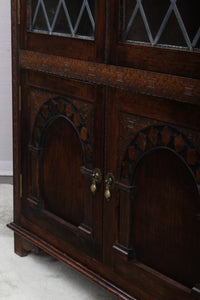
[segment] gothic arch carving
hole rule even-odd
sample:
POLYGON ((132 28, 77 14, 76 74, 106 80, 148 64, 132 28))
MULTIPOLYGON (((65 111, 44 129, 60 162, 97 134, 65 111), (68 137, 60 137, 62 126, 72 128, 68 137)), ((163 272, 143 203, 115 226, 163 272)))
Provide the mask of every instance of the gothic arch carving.
POLYGON ((87 129, 84 123, 83 119, 77 109, 70 101, 63 97, 55 97, 46 101, 40 108, 37 114, 35 119, 34 124, 32 131, 31 139, 29 147, 29 150, 39 152, 42 148, 42 140, 45 130, 52 122, 58 118, 64 118, 71 123, 78 135, 80 139, 82 145, 83 153, 84 164, 92 164, 92 159, 93 153, 87 129))
POLYGON ((193 144, 179 131, 169 126, 161 126, 151 126, 147 127, 136 133, 136 134, 129 144, 127 148, 122 162, 120 176, 120 180, 126 181, 130 185, 132 185, 136 167, 138 163, 142 158, 146 154, 150 151, 154 149, 163 148, 169 149, 177 154, 184 161, 191 171, 198 185, 200 184, 200 155, 193 144))

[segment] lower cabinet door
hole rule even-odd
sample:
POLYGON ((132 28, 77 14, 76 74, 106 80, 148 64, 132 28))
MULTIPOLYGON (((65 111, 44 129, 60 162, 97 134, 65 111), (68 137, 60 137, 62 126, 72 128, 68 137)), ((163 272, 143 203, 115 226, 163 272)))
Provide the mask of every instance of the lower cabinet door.
POLYGON ((111 265, 115 272, 132 284, 149 293, 149 299, 193 299, 193 295, 196 285, 200 283, 200 199, 199 195, 200 173, 199 131, 197 119, 199 118, 200 109, 195 110, 192 122, 184 118, 185 110, 189 111, 191 105, 186 103, 179 109, 180 123, 171 112, 176 110, 176 102, 165 99, 110 89, 108 95, 108 131, 106 145, 107 160, 106 165, 106 173, 112 173, 115 178, 115 186, 111 191, 111 198, 106 202, 105 211, 105 227, 109 226, 110 231, 106 232, 107 250, 107 263, 111 265))
POLYGON ((22 173, 23 183, 22 206, 22 216, 21 221, 24 227, 28 229, 57 248, 75 257, 81 253, 83 253, 101 260, 102 256, 102 190, 100 185, 103 156, 103 137, 99 137, 98 132, 104 129, 104 120, 100 113, 103 109, 103 90, 99 87, 78 82, 56 78, 52 76, 33 72, 24 72, 22 78, 22 110, 21 115, 22 137, 22 173), (95 186, 96 192, 90 189, 92 182, 95 186), (98 174, 94 175, 94 171, 98 167, 98 174))

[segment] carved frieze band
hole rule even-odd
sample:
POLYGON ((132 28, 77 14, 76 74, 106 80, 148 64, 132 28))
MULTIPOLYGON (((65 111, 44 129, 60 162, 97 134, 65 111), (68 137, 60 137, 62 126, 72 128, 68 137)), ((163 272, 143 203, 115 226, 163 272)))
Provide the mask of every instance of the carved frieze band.
POLYGON ((53 74, 68 78, 72 78, 86 81, 91 83, 100 84, 112 87, 124 89, 144 94, 178 100, 198 104, 200 99, 200 87, 199 80, 171 75, 158 73, 111 65, 72 59, 59 56, 56 56, 29 51, 21 50, 20 55, 20 64, 22 68, 53 74))
POLYGON ((71 123, 78 134, 82 144, 84 155, 84 159, 86 164, 92 163, 92 155, 93 153, 88 133, 87 129, 81 116, 74 105, 66 99, 62 97, 56 97, 48 100, 41 106, 36 116, 34 124, 30 143, 29 148, 32 152, 36 152, 41 150, 42 144, 41 146, 43 132, 50 122, 60 117, 64 117, 71 123))
POLYGON ((200 184, 200 154, 188 139, 180 132, 176 129, 169 126, 165 126, 151 126, 147 127, 136 133, 136 134, 129 144, 127 148, 122 162, 120 178, 127 182, 130 186, 133 182, 135 170, 136 166, 139 161, 148 151, 158 148, 167 148, 177 153, 185 162, 191 170, 196 180, 198 185, 200 184))

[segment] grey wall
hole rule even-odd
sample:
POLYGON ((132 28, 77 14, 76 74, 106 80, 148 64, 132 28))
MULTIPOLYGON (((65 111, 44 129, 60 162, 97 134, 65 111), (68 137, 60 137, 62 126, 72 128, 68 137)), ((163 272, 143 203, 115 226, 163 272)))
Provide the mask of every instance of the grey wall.
POLYGON ((0 175, 12 175, 12 107, 11 84, 11 32, 10 9, 10 0, 0 0, 0 175))

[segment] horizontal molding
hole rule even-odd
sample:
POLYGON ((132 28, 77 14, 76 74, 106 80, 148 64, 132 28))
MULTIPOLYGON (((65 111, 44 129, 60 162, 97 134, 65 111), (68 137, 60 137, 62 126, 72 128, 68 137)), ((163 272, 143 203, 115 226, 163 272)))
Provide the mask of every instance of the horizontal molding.
POLYGON ((58 76, 80 80, 88 82, 132 91, 143 94, 172 99, 195 104, 200 104, 200 80, 172 75, 153 72, 118 66, 79 60, 59 56, 55 56, 42 53, 32 52, 34 51, 20 50, 20 65, 22 68, 52 74, 58 76))
POLYGON ((0 176, 13 176, 13 162, 11 161, 0 161, 0 176))
POLYGON ((58 249, 48 243, 29 231, 14 223, 9 223, 11 224, 6 225, 15 232, 15 233, 34 245, 45 251, 45 252, 54 257, 65 263, 71 267, 78 271, 82 274, 98 284, 112 293, 116 295, 121 299, 132 300, 137 300, 127 294, 128 293, 115 286, 113 283, 94 272, 72 258, 58 249))

